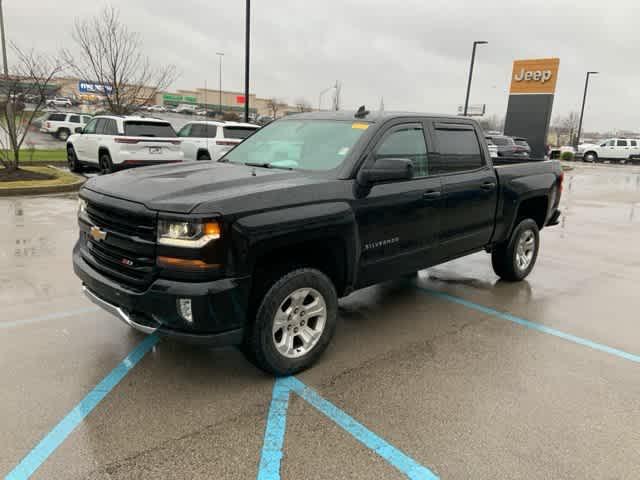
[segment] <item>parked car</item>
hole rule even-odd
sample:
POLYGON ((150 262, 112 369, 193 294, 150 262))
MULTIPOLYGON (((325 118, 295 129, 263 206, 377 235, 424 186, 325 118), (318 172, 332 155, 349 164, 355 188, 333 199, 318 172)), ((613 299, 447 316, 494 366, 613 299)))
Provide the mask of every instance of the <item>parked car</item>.
POLYGON ((52 112, 54 113, 48 113, 42 120, 40 128, 41 132, 50 134, 62 141, 67 141, 68 138, 79 129, 82 129, 92 118, 90 115, 75 113, 52 112))
POLYGON ((488 137, 486 139, 488 148, 491 158, 497 158, 498 156, 498 148, 496 144, 488 137))
POLYGON ((67 155, 69 167, 72 171, 79 171, 84 166, 98 167, 100 173, 106 174, 125 167, 140 166, 164 163, 174 163, 183 161, 183 155, 180 145, 181 143, 170 123, 163 120, 137 116, 105 116, 96 116, 78 133, 71 135, 67 142, 67 155))
POLYGON ((194 112, 196 116, 207 116, 208 112, 206 109, 199 109, 194 112))
POLYGON ((228 151, 261 127, 252 124, 235 122, 197 121, 186 123, 178 133, 178 136, 183 140, 182 145, 185 160, 218 160, 228 151))
POLYGON ((50 99, 46 101, 46 105, 52 107, 62 107, 69 108, 73 106, 73 104, 72 100, 66 97, 55 97, 52 99, 50 99))
POLYGON ((508 281, 521 281, 533 270, 539 250, 539 230, 559 222, 563 174, 559 161, 520 162, 503 167, 510 159, 492 161, 479 125, 472 119, 456 116, 386 113, 372 114, 361 110, 354 112, 317 112, 285 117, 254 133, 217 162, 198 162, 118 173, 88 180, 80 191, 79 236, 73 252, 73 265, 88 298, 135 329, 211 345, 244 344, 244 351, 260 368, 277 375, 291 375, 312 365, 327 347, 336 328, 339 297, 376 283, 416 274, 418 270, 476 252, 490 251, 495 274, 508 281))
POLYGON ((198 108, 194 105, 190 104, 182 104, 178 105, 174 111, 176 112, 174 113, 190 114, 190 115, 195 113, 197 109, 198 108))
POLYGON ((154 112, 160 112, 158 113, 166 112, 167 110, 164 106, 160 105, 152 105, 147 108, 147 111, 154 112))
POLYGON ((582 144, 578 146, 578 156, 581 156, 585 162, 595 162, 607 160, 611 161, 624 162, 629 161, 634 162, 640 159, 640 140, 636 139, 623 138, 608 139, 599 144, 582 144))
POLYGON ((525 155, 521 148, 516 145, 515 140, 511 137, 504 135, 489 135, 485 137, 491 141, 497 146, 498 150, 498 157, 504 157, 525 156, 525 155))
POLYGON ((520 137, 513 137, 513 139, 517 147, 518 147, 517 154, 521 154, 523 155, 530 156, 531 152, 531 148, 529 144, 528 143, 527 139, 520 137))

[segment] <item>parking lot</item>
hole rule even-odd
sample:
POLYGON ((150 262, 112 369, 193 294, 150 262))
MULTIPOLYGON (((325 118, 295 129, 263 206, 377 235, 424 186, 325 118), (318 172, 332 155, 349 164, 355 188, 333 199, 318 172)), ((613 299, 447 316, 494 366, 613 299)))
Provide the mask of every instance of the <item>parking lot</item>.
POLYGON ((317 366, 297 376, 301 384, 269 377, 248 363, 236 349, 209 350, 138 334, 86 301, 71 267, 71 250, 77 234, 75 196, 0 199, 0 332, 1 386, 0 474, 13 478, 56 479, 197 478, 273 480, 282 479, 384 478, 503 479, 523 478, 640 479, 640 295, 640 167, 578 164, 566 174, 561 225, 542 231, 542 247, 535 271, 525 282, 510 284, 496 280, 487 254, 478 254, 421 272, 418 279, 392 282, 357 292, 340 301, 339 324, 334 341, 317 366))

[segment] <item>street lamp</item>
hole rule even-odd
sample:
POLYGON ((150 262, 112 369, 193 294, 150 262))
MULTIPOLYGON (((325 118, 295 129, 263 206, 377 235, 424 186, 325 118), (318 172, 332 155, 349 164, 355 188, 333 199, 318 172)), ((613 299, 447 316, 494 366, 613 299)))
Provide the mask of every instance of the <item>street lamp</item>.
POLYGON ((335 88, 335 86, 331 86, 321 91, 319 95, 318 110, 319 111, 321 111, 321 106, 322 96, 326 93, 335 88))
POLYGON ((222 59, 224 55, 224 53, 218 52, 216 52, 216 54, 219 58, 219 112, 222 116, 222 59))
POLYGON ((477 45, 489 44, 487 41, 474 41, 473 44, 472 54, 470 67, 466 95, 463 116, 467 116, 469 100, 472 78, 474 66, 476 50, 477 45))
POLYGON ((244 121, 247 122, 249 121, 249 82, 250 76, 249 72, 250 64, 250 0, 246 0, 245 37, 245 95, 244 102, 245 100, 244 111, 244 121))
POLYGON ((595 75, 600 72, 594 71, 589 71, 586 73, 586 77, 583 97, 578 129, 576 138, 574 141, 574 147, 577 149, 580 139, 582 127, 583 119, 588 88, 590 75, 595 75))

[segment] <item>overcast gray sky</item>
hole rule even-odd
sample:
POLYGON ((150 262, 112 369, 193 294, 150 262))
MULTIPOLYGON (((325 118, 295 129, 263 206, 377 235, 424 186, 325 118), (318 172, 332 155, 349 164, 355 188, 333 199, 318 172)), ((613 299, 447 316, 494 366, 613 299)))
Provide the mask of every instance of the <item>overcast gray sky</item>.
MULTIPOLYGON (((585 130, 629 129, 640 132, 640 48, 640 5, 637 0, 549 0, 545 1, 503 0, 464 1, 446 0, 413 0, 393 1, 371 0, 253 0, 252 5, 252 92, 262 97, 276 96, 291 101, 302 96, 317 106, 319 91, 341 80, 343 105, 347 108, 365 104, 376 109, 383 96, 386 109, 453 113, 464 100, 472 40, 487 40, 489 44, 479 48, 470 103, 486 103, 489 114, 505 115, 513 59, 560 57, 560 68, 553 116, 579 110, 586 70, 597 70, 602 73, 592 81, 585 119, 585 130)), ((207 83, 215 89, 218 79, 216 51, 224 51, 223 89, 243 89, 244 0, 114 0, 109 3, 119 8, 124 22, 142 35, 146 52, 155 61, 175 64, 181 73, 174 87, 193 88, 207 83)), ((5 0, 6 36, 20 46, 51 52, 69 45, 74 17, 95 15, 105 3, 98 1, 5 0)))

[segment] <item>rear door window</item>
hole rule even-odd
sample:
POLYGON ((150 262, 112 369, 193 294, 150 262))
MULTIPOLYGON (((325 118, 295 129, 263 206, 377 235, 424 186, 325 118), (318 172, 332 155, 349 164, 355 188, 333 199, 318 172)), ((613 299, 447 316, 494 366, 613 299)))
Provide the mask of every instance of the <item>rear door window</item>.
POLYGON ((245 139, 250 135, 255 132, 256 128, 246 127, 229 127, 225 126, 223 129, 224 138, 235 139, 245 139))
POLYGON ((175 137, 177 136, 170 123, 139 121, 127 121, 124 125, 124 134, 128 136, 151 137, 175 137))
POLYGON ((627 141, 625 140, 618 140, 617 142, 617 146, 620 147, 624 147, 628 146, 627 141))
POLYGON ((435 139, 439 153, 437 162, 432 161, 432 173, 439 174, 455 173, 473 170, 483 167, 485 163, 481 152, 480 145, 475 130, 465 127, 436 127, 435 132, 435 139))
POLYGON ((66 114, 57 113, 53 113, 49 115, 48 120, 51 121, 65 121, 66 119, 66 114))
POLYGON ((72 123, 80 123, 80 116, 78 115, 70 115, 69 119, 68 121, 72 123))
POLYGON ((630 146, 635 147, 637 146, 637 144, 636 140, 631 140, 630 142, 630 146))

